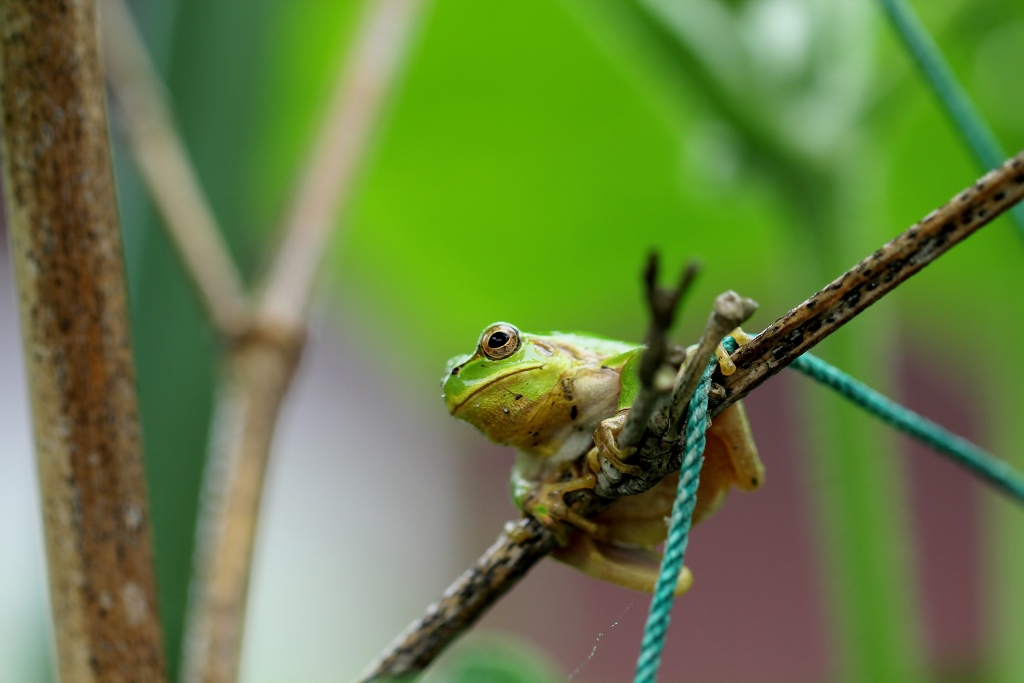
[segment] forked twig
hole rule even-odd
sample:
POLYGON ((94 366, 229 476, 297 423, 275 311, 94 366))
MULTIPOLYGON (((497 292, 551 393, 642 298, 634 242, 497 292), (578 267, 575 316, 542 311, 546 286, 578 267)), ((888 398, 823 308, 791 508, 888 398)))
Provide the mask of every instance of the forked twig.
POLYGON ((283 242, 250 310, 250 299, 234 266, 172 122, 161 87, 121 0, 110 0, 105 8, 108 66, 111 87, 120 106, 137 165, 164 218, 217 331, 229 342, 226 368, 219 390, 197 535, 197 565, 185 641, 184 681, 199 683, 233 683, 237 678, 253 546, 264 475, 280 406, 292 378, 304 343, 308 304, 330 232, 353 187, 353 181, 409 43, 422 0, 370 0, 338 79, 293 206, 283 225, 283 242))
POLYGON ((678 285, 674 288, 665 288, 657 285, 658 260, 656 253, 651 253, 644 274, 645 289, 651 320, 645 342, 647 347, 642 357, 638 374, 641 388, 632 406, 625 425, 618 438, 618 447, 623 448, 635 445, 643 434, 651 417, 668 399, 674 384, 676 371, 683 361, 682 349, 675 347, 671 349, 667 337, 681 303, 690 290, 699 270, 697 262, 690 262, 684 270, 678 285))
POLYGON ((346 200, 351 195, 356 168, 363 159, 387 93, 393 88, 422 0, 372 0, 366 8, 305 169, 300 190, 284 224, 284 239, 263 282, 253 324, 229 356, 228 371, 219 392, 198 527, 196 576, 185 639, 184 678, 185 683, 232 683, 237 680, 254 543, 264 478, 281 402, 293 377, 305 339, 308 304, 329 235, 346 200))
MULTIPOLYGON (((835 280, 832 284, 769 326, 755 339, 731 354, 738 370, 724 381, 725 393, 712 410, 713 417, 767 379, 957 243, 1010 208, 1024 196, 1024 152, 1019 153, 835 280)), ((496 543, 448 589, 441 601, 430 607, 394 641, 363 675, 360 681, 385 681, 409 676, 424 670, 442 650, 477 620, 495 600, 509 590, 553 545, 553 535, 532 520, 510 521, 496 543)), ((649 439, 660 444, 660 438, 650 428, 636 457, 642 458, 649 439)), ((580 507, 598 509, 599 505, 585 499, 580 507)), ((623 486, 629 486, 629 475, 623 475, 623 486)))

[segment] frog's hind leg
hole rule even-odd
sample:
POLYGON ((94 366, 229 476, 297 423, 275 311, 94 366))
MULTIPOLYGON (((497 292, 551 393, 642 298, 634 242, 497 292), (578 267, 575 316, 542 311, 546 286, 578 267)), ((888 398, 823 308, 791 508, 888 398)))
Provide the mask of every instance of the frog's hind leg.
MULTIPOLYGON (((576 532, 566 546, 556 548, 552 553, 554 558, 572 566, 595 578, 638 591, 653 593, 660 571, 661 555, 649 549, 637 547, 625 547, 597 540, 585 533, 576 532)), ((682 595, 692 586, 693 578, 688 568, 683 567, 678 578, 674 591, 675 595, 682 595)))
POLYGON ((743 490, 755 490, 763 484, 765 477, 765 470, 758 455, 742 403, 736 403, 715 418, 706 434, 706 444, 693 520, 695 524, 716 510, 721 505, 730 486, 734 485, 743 490))

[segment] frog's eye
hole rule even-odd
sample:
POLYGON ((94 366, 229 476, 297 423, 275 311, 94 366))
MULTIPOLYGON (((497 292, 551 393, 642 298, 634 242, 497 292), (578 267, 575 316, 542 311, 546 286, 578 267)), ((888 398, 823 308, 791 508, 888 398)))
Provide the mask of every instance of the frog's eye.
POLYGON ((510 357, 520 346, 520 336, 518 330, 513 326, 505 324, 497 324, 486 330, 482 336, 480 346, 484 355, 493 360, 500 360, 510 357))

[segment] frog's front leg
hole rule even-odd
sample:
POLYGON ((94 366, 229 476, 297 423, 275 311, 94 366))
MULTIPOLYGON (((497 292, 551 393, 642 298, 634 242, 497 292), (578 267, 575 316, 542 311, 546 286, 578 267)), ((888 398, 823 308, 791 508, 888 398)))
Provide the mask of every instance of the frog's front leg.
POLYGON ((627 464, 623 461, 637 451, 635 447, 620 448, 617 443, 617 439, 626 424, 630 409, 622 408, 615 415, 600 422, 594 433, 594 447, 588 452, 587 457, 588 466, 592 472, 597 473, 601 471, 600 455, 618 470, 636 476, 642 474, 641 468, 627 464))

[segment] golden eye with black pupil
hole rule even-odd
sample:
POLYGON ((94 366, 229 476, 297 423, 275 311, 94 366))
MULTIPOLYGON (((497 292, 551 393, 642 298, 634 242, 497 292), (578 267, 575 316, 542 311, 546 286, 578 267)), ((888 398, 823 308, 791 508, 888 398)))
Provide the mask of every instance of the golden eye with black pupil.
POLYGON ((503 324, 497 324, 486 330, 482 336, 480 347, 484 355, 493 360, 500 360, 510 357, 520 346, 520 336, 518 330, 511 325, 503 324))

